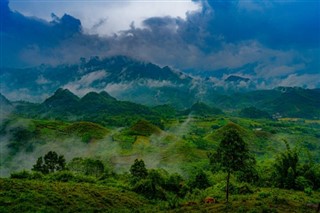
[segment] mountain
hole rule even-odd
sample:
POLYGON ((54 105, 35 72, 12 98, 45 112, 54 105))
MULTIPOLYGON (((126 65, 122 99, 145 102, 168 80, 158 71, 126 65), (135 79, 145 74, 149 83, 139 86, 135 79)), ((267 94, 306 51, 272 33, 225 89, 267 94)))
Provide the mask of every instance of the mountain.
POLYGON ((79 97, 78 97, 72 93, 67 89, 63 89, 59 88, 54 94, 54 95, 45 100, 42 105, 46 110, 63 111, 74 112, 76 111, 76 107, 79 102, 79 97))
POLYGON ((259 118, 265 118, 269 119, 271 118, 270 114, 264 111, 258 109, 254 107, 249 107, 242 109, 239 114, 239 115, 243 117, 256 119, 259 118))
POLYGON ((4 96, 0 93, 0 120, 1 122, 3 118, 4 118, 6 114, 11 112, 13 110, 13 106, 11 102, 4 96))
MULTIPOLYGON (((198 100, 210 106, 226 110, 237 110, 252 107, 265 111, 271 115, 276 114, 286 117, 320 118, 319 89, 310 89, 283 87, 267 90, 253 90, 255 87, 254 82, 247 78, 235 75, 229 75, 225 80, 223 76, 219 79, 193 77, 166 66, 162 67, 148 62, 141 61, 124 56, 115 56, 105 58, 93 57, 88 60, 82 58, 78 64, 73 64, 53 66, 43 65, 37 67, 20 69, 1 68, 0 73, 3 94, 13 95, 10 99, 17 97, 23 100, 30 101, 30 97, 34 97, 33 102, 43 102, 44 98, 55 92, 53 96, 45 100, 41 107, 41 113, 57 111, 66 116, 80 115, 84 110, 98 116, 97 112, 107 113, 111 115, 117 115, 119 111, 136 114, 134 110, 129 111, 129 104, 140 114, 151 114, 142 105, 153 106, 164 105, 170 105, 179 111, 189 109, 198 100), (133 101, 141 106, 133 106, 133 101), (98 91, 98 93, 87 93, 91 91, 98 91)), ((38 114, 38 109, 33 111, 38 114)), ((30 105, 25 103, 26 107, 30 105)), ((211 110, 201 109, 205 111, 211 110)))
POLYGON ((0 103, 1 107, 12 106, 11 102, 4 96, 0 93, 0 103))
POLYGON ((278 114, 283 117, 313 118, 315 119, 320 118, 320 89, 307 89, 296 87, 280 87, 270 90, 259 90, 242 93, 238 93, 212 96, 207 99, 209 103, 211 103, 220 108, 229 109, 235 109, 253 107, 265 111, 270 114, 278 114))
POLYGON ((157 117, 158 113, 146 106, 126 101, 119 101, 105 92, 95 93, 97 92, 90 92, 81 98, 78 97, 67 89, 62 89, 60 88, 50 97, 46 99, 43 103, 39 104, 21 103, 23 104, 17 106, 15 113, 28 116, 29 117, 54 118, 70 120, 82 120, 93 121, 107 125, 109 124, 118 125, 126 125, 139 118, 148 118, 151 120, 157 117))
POLYGON ((211 107, 202 102, 197 102, 190 107, 192 108, 187 109, 185 112, 185 114, 191 114, 189 113, 196 115, 204 116, 209 115, 214 115, 223 114, 222 110, 217 108, 211 107))
POLYGON ((242 81, 247 82, 251 79, 242 77, 239 76, 231 75, 225 79, 225 82, 237 82, 237 83, 242 81))
POLYGON ((191 89, 194 79, 186 74, 179 71, 174 70, 167 66, 161 67, 152 63, 140 61, 124 56, 114 56, 106 58, 93 57, 88 60, 82 58, 80 63, 76 64, 67 64, 54 66, 43 65, 36 67, 16 69, 6 68, 1 68, 0 76, 2 80, 4 94, 8 94, 19 93, 19 97, 25 100, 31 101, 42 102, 44 94, 51 94, 59 88, 67 88, 76 94, 81 95, 90 91, 107 91, 113 96, 122 100, 128 100, 145 104, 156 105, 174 102, 178 105, 185 102, 180 98, 185 97, 186 91, 190 98, 196 93, 196 88, 191 89), (175 95, 175 99, 170 98, 175 95), (34 97, 32 101, 29 97, 34 97))
POLYGON ((305 89, 297 87, 291 88, 293 87, 278 87, 275 91, 281 95, 266 103, 272 111, 277 112, 284 116, 289 117, 297 117, 316 118, 320 118, 320 89, 305 89))
POLYGON ((83 74, 91 73, 95 71, 104 70, 107 72, 107 77, 102 80, 108 83, 113 83, 126 82, 124 81, 130 82, 136 80, 147 79, 160 81, 164 80, 176 83, 189 83, 192 79, 184 74, 180 72, 176 72, 167 66, 162 68, 154 64, 146 62, 136 60, 125 56, 114 56, 107 58, 101 59, 97 57, 91 58, 88 62, 84 62, 80 65, 80 69, 84 71, 83 74))

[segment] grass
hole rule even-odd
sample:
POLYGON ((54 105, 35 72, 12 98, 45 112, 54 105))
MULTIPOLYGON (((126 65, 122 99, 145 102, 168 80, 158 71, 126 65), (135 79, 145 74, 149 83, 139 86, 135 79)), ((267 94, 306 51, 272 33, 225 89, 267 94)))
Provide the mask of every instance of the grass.
POLYGON ((240 212, 260 212, 311 213, 316 212, 314 208, 320 201, 320 192, 312 192, 310 195, 300 191, 286 190, 274 188, 253 188, 253 193, 245 194, 230 194, 230 204, 225 203, 223 185, 218 185, 210 187, 205 190, 193 190, 192 194, 188 194, 185 198, 178 198, 174 196, 169 197, 167 201, 149 200, 127 189, 112 183, 112 180, 100 184, 88 183, 60 182, 52 182, 40 180, 0 179, 0 212, 104 212, 240 212), (204 202, 206 197, 214 197, 217 202, 208 204, 204 202), (114 184, 114 187, 109 186, 114 184))
POLYGON ((0 212, 130 212, 131 209, 137 209, 148 203, 144 198, 132 192, 121 189, 86 183, 73 183, 51 182, 30 180, 0 179, 0 212))

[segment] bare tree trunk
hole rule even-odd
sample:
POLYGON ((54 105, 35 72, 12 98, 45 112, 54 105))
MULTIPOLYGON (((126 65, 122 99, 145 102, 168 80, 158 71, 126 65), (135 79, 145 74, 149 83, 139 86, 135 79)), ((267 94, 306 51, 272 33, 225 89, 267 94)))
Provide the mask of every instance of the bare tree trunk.
POLYGON ((226 200, 228 204, 229 192, 229 185, 230 175, 230 171, 228 171, 227 179, 226 192, 226 200))

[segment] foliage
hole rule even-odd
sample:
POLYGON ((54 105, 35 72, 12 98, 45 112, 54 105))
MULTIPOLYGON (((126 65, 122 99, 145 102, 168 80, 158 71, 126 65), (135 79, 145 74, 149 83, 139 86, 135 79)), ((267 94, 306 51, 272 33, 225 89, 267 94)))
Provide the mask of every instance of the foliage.
POLYGON ((133 190, 134 191, 145 196, 146 197, 150 199, 156 199, 165 200, 166 198, 166 193, 164 189, 162 187, 164 184, 164 178, 158 171, 154 170, 150 170, 147 177, 143 179, 141 179, 134 185, 133 190))
POLYGON ((100 160, 96 160, 88 158, 73 158, 67 165, 67 169, 77 174, 87 175, 92 176, 99 177, 103 175, 105 171, 104 172, 105 168, 104 165, 100 160))
POLYGON ((249 108, 245 108, 241 110, 239 114, 244 117, 255 119, 262 118, 270 119, 272 117, 267 112, 260 110, 254 107, 247 107, 249 108))
POLYGON ((35 179, 43 179, 43 174, 40 172, 31 172, 24 170, 23 171, 11 173, 10 176, 10 178, 17 179, 26 179, 30 180, 35 179))
POLYGON ((52 182, 37 180, 0 179, 0 212, 6 213, 13 212, 130 212, 134 209, 140 208, 148 203, 145 199, 135 193, 115 188, 89 183, 84 184, 64 182, 52 182))
POLYGON ((295 188, 295 180, 297 176, 297 170, 299 159, 298 155, 297 150, 291 150, 289 144, 285 141, 286 147, 288 149, 284 152, 280 153, 280 154, 277 158, 274 165, 275 169, 275 176, 277 180, 277 185, 282 188, 293 189, 295 188))
POLYGON ((211 153, 208 155, 210 160, 211 165, 216 166, 220 166, 222 170, 227 172, 226 199, 228 203, 229 187, 230 173, 237 172, 235 171, 240 171, 251 166, 253 162, 255 162, 249 152, 247 145, 240 136, 237 130, 233 129, 229 129, 229 130, 225 132, 221 141, 215 153, 211 153))
POLYGON ((130 129, 130 133, 133 135, 136 135, 149 136, 153 134, 159 134, 161 131, 158 127, 145 120, 140 120, 134 124, 130 129))
POLYGON ((145 164, 143 160, 141 159, 142 160, 135 159, 134 163, 130 168, 130 172, 132 176, 134 181, 144 179, 148 176, 148 172, 145 166, 145 164))
POLYGON ((34 165, 33 166, 32 170, 35 171, 41 172, 44 174, 52 173, 52 172, 64 170, 65 168, 66 163, 65 159, 63 155, 59 155, 55 152, 53 151, 49 151, 43 158, 42 156, 38 158, 36 164, 34 165))
POLYGON ((209 181, 206 173, 202 170, 200 170, 195 176, 194 180, 192 180, 189 184, 191 188, 205 189, 209 187, 211 185, 209 181))
POLYGON ((196 103, 192 105, 190 109, 188 109, 183 113, 187 115, 191 113, 196 115, 203 116, 214 115, 223 114, 223 113, 221 109, 211 107, 206 104, 202 102, 196 102, 196 103))
POLYGON ((291 149, 287 141, 284 141, 286 145, 286 150, 278 155, 275 162, 274 166, 275 170, 275 181, 277 186, 282 188, 291 189, 296 189, 303 190, 307 188, 319 189, 320 174, 319 165, 315 164, 311 159, 309 163, 301 164, 299 160, 299 155, 297 149, 291 149))

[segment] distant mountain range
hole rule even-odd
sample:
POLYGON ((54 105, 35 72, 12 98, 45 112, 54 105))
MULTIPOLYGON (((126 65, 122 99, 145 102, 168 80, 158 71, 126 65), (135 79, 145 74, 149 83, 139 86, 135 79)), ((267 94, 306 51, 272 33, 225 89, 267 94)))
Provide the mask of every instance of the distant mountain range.
POLYGON ((235 93, 231 95, 217 95, 208 99, 204 102, 197 101, 188 108, 184 110, 168 105, 161 105, 154 107, 147 106, 129 101, 120 101, 103 91, 99 93, 95 92, 90 92, 80 98, 67 89, 60 88, 51 96, 41 103, 37 104, 26 102, 15 102, 11 103, 7 98, 0 94, 0 99, 2 108, 6 108, 15 109, 15 113, 32 117, 36 117, 57 118, 73 120, 85 120, 98 122, 104 120, 112 118, 122 122, 127 119, 128 123, 137 118, 145 118, 159 123, 159 118, 174 116, 178 114, 190 114, 204 116, 222 114, 226 111, 237 112, 239 116, 253 118, 290 117, 301 118, 320 119, 320 89, 310 89, 296 88, 280 87, 273 90, 262 90, 243 93, 235 93))
POLYGON ((21 69, 5 68, 1 68, 0 73, 2 93, 13 100, 25 100, 38 102, 42 101, 59 88, 64 88, 69 90, 79 96, 83 96, 90 91, 106 91, 113 96, 120 100, 126 100, 149 105, 171 104, 182 109, 187 108, 197 101, 203 101, 211 91, 216 91, 223 92, 227 87, 233 91, 243 90, 243 84, 251 84, 250 79, 235 75, 231 75, 224 79, 220 79, 221 83, 214 82, 211 78, 194 77, 180 71, 171 68, 167 66, 162 67, 148 62, 141 61, 124 56, 115 56, 106 58, 93 57, 88 60, 82 58, 78 64, 66 64, 54 66, 43 65, 35 67, 21 69))
POLYGON ((178 101, 174 104, 179 105, 179 103, 184 102, 188 105, 194 103, 188 101, 185 96, 194 97, 197 92, 197 87, 193 86, 194 80, 193 78, 181 72, 172 69, 166 66, 160 67, 154 64, 140 61, 123 56, 116 56, 102 59, 93 56, 90 60, 81 59, 81 63, 70 65, 48 66, 44 65, 37 67, 21 69, 2 68, 0 73, 2 90, 9 98, 17 100, 42 101, 59 88, 65 88, 80 96, 84 95, 89 91, 106 91, 119 99, 126 100, 148 104, 152 103, 155 105, 166 103, 171 103, 178 99, 178 101))
MULTIPOLYGON (((80 64, 52 66, 43 65, 38 67, 21 69, 2 68, 0 73, 2 93, 12 100, 20 100, 42 102, 42 104, 36 104, 20 103, 19 110, 26 109, 37 114, 40 111, 48 115, 57 113, 65 115, 79 116, 84 112, 95 114, 102 111, 111 115, 116 115, 118 111, 129 113, 152 114, 148 106, 169 105, 180 111, 186 111, 191 110, 194 103, 205 103, 210 109, 205 109, 200 105, 193 106, 196 110, 200 106, 201 110, 194 111, 215 112, 215 108, 231 111, 240 110, 245 108, 254 107, 271 115, 276 114, 280 116, 293 117, 320 118, 320 89, 311 89, 280 87, 270 90, 256 90, 236 89, 246 84, 252 84, 250 79, 235 75, 231 75, 220 81, 230 90, 225 90, 208 78, 193 77, 165 66, 161 67, 154 64, 137 60, 123 56, 116 56, 102 59, 94 56, 89 60, 82 58, 80 64)), ((1 95, 1 105, 9 106, 10 102, 1 95)))

